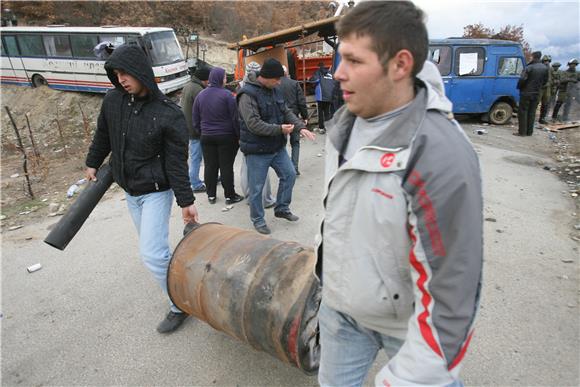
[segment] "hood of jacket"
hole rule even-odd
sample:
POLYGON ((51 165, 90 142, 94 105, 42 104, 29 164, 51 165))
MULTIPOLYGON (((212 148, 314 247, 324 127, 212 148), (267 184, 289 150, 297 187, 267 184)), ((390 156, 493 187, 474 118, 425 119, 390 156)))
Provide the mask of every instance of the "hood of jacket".
MULTIPOLYGON (((442 80, 438 70, 434 64, 431 66, 426 64, 415 80, 415 97, 409 106, 396 120, 392 125, 393 130, 386 131, 373 142, 373 146, 389 148, 400 148, 409 146, 427 111, 437 111, 449 117, 452 113, 452 104, 445 95, 442 80)), ((345 151, 356 116, 344 104, 335 114, 330 124, 334 128, 329 133, 329 139, 338 151, 342 153, 345 151)))
POLYGON ((223 88, 224 84, 224 80, 225 70, 222 68, 218 67, 214 67, 211 71, 209 76, 208 83, 208 87, 212 87, 223 88))
POLYGON ((250 72, 245 75, 247 75, 247 79, 245 79, 245 83, 255 85, 253 86, 263 87, 263 85, 257 80, 258 74, 255 72, 250 72))
POLYGON ((115 49, 112 54, 105 63, 105 69, 110 80, 115 87, 119 90, 126 93, 125 89, 121 86, 114 72, 115 69, 122 70, 139 80, 149 91, 149 97, 160 96, 164 96, 156 84, 151 62, 141 47, 134 44, 124 44, 115 49))

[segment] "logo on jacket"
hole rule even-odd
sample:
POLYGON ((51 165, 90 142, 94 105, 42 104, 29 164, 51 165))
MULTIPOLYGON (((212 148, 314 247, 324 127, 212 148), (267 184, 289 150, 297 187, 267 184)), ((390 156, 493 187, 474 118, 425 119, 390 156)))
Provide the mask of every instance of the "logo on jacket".
POLYGON ((382 166, 382 167, 387 168, 391 166, 395 160, 395 154, 393 153, 386 153, 381 157, 380 162, 382 166))

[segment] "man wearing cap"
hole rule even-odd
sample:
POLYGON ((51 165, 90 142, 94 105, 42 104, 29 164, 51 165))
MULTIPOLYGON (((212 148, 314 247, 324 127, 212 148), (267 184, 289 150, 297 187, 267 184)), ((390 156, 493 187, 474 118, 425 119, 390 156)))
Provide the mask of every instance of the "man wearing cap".
POLYGON ((518 133, 514 133, 514 135, 521 136, 531 136, 533 133, 535 114, 539 100, 539 91, 548 80, 548 68, 540 62, 541 56, 541 51, 532 52, 532 60, 522 73, 518 82, 517 87, 520 91, 520 101, 518 113, 518 121, 519 129, 518 133))
POLYGON ((552 76, 553 72, 550 66, 551 60, 551 55, 544 55, 542 58, 542 62, 548 69, 548 80, 540 90, 539 100, 541 104, 540 111, 539 124, 547 124, 545 118, 548 112, 550 99, 550 95, 552 86, 553 78, 552 76))
POLYGON ((184 114, 189 134, 189 175, 192 188, 197 193, 206 192, 206 187, 203 181, 199 178, 199 174, 202 158, 202 154, 200 142, 200 133, 193 128, 192 121, 192 107, 196 97, 203 89, 207 87, 210 69, 205 67, 198 67, 195 72, 191 77, 191 81, 183 88, 180 104, 184 114))
POLYGON ((574 101, 578 102, 578 87, 579 73, 575 70, 578 63, 578 59, 573 59, 568 62, 568 69, 564 72, 567 83, 567 88, 566 97, 564 100, 564 104, 563 115, 562 120, 565 122, 569 121, 569 114, 571 106, 574 101))
POLYGON ((276 87, 280 85, 284 72, 281 62, 269 57, 264 63, 258 74, 249 74, 247 81, 237 95, 238 107, 241 119, 240 126, 240 149, 245 155, 248 168, 248 178, 250 193, 249 198, 251 219, 256 230, 263 234, 271 234, 264 218, 264 209, 262 201, 262 192, 267 176, 269 168, 273 168, 280 179, 274 211, 275 217, 282 218, 292 222, 300 219, 290 211, 292 192, 296 177, 295 169, 285 149, 288 135, 297 129, 302 135, 312 140, 315 136, 305 128, 305 124, 286 106, 282 92, 276 87))
POLYGON ((552 83, 550 93, 550 97, 548 110, 552 110, 556 102, 556 95, 558 91, 559 87, 560 79, 560 73, 559 69, 562 65, 558 62, 551 63, 551 70, 550 68, 552 79, 552 83))

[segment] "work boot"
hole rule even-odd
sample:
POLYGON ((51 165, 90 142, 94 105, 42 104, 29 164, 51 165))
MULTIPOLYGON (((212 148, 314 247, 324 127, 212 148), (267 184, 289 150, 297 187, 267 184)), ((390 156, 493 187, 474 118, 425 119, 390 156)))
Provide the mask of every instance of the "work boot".
POLYGON ((299 217, 293 214, 289 211, 285 212, 275 212, 274 215, 276 217, 285 219, 289 221, 295 221, 299 220, 299 217))
POLYGON ((233 197, 229 198, 226 198, 225 203, 226 201, 226 205, 230 205, 241 201, 245 198, 243 196, 239 195, 236 192, 233 197))
POLYGON ((178 313, 171 311, 169 312, 163 321, 158 325, 157 330, 160 333, 164 334, 173 332, 179 328, 188 316, 186 313, 178 313))

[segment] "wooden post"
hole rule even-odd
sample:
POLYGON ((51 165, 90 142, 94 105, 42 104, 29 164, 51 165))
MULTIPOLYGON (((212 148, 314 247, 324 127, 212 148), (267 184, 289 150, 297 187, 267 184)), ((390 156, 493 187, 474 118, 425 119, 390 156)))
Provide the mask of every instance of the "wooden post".
POLYGON ((66 145, 62 131, 59 120, 59 114, 58 105, 56 109, 57 117, 55 120, 59 134, 60 138, 63 148, 65 156, 68 158, 68 152, 66 148, 66 145))
POLYGON ((28 192, 31 198, 34 198, 34 195, 32 191, 30 179, 27 166, 27 156, 16 124, 7 105, 5 108, 14 128, 18 143, 19 149, 23 155, 23 168, 26 181, 27 182, 28 192))
POLYGON ((27 124, 29 134, 31 143, 32 145, 34 154, 36 159, 37 164, 37 166, 40 161, 40 154, 37 147, 35 142, 34 139, 30 124, 29 122, 28 113, 26 113, 25 116, 27 124))

